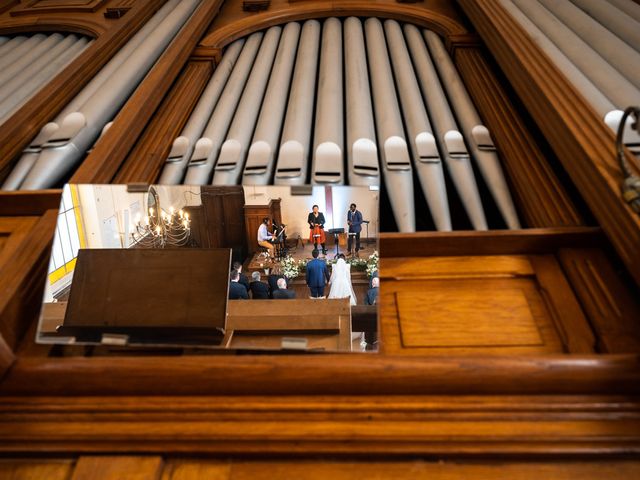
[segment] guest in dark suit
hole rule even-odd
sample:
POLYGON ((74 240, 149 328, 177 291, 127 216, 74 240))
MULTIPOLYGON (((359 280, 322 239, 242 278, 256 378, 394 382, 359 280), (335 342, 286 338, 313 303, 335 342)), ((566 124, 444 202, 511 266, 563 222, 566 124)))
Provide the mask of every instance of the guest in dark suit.
POLYGON ((229 296, 229 300, 242 299, 249 299, 247 289, 243 285, 239 283, 239 272, 235 269, 231 271, 230 277, 229 296))
POLYGON ((269 299, 269 287, 266 283, 259 281, 261 280, 261 276, 260 272, 256 271, 252 273, 252 281, 250 284, 250 290, 252 295, 252 299, 269 299))
POLYGON ((311 297, 316 298, 324 297, 324 289, 326 284, 330 278, 329 272, 325 261, 318 259, 319 253, 315 248, 312 252, 313 260, 307 263, 306 270, 306 282, 311 292, 311 297))
POLYGON ((239 274, 239 279, 238 283, 239 283, 245 287, 248 293, 250 286, 247 276, 242 273, 242 265, 241 263, 237 261, 233 263, 233 269, 237 270, 239 274))
POLYGON ((283 277, 277 280, 277 289, 273 293, 273 299, 296 299, 295 290, 288 290, 286 281, 283 277))
MULTIPOLYGON (((362 224, 363 220, 361 212, 357 210, 355 202, 350 205, 350 209, 347 213, 347 222, 349 226, 348 233, 355 233, 355 251, 357 254, 360 249, 360 235, 362 228, 362 224)), ((352 251, 353 240, 354 236, 349 234, 348 241, 348 252, 351 253, 352 251)))
POLYGON ((369 288, 373 288, 373 279, 379 277, 378 270, 375 270, 372 274, 370 279, 369 280, 369 288))
POLYGON ((285 277, 281 273, 280 267, 277 265, 271 269, 270 274, 267 279, 269 287, 269 294, 270 298, 273 298, 273 294, 278 288, 277 283, 279 279, 283 279, 287 281, 285 277))
POLYGON ((379 277, 373 277, 371 281, 372 287, 369 289, 365 298, 365 305, 376 305, 379 291, 379 277))

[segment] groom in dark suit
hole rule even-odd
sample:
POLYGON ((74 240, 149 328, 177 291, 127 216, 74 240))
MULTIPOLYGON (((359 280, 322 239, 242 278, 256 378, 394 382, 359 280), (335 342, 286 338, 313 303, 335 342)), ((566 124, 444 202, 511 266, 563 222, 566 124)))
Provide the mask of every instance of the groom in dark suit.
POLYGON ((315 248, 312 252, 313 260, 307 263, 306 270, 306 282, 311 292, 311 297, 315 298, 324 297, 324 289, 326 284, 330 278, 329 272, 326 263, 322 260, 318 259, 319 251, 315 248))

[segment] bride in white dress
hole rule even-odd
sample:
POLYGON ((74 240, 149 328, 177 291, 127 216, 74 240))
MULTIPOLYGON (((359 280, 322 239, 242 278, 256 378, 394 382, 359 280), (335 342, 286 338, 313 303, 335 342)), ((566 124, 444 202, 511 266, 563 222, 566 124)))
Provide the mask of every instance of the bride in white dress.
POLYGON ((355 305, 358 303, 351 282, 350 269, 351 265, 347 264, 343 255, 339 255, 337 262, 333 265, 330 280, 330 292, 328 298, 345 298, 350 297, 350 304, 355 305))

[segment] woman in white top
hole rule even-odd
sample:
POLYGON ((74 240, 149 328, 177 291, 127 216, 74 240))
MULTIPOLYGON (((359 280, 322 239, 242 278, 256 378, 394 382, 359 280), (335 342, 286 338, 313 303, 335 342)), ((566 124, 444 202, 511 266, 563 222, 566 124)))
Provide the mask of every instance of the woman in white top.
POLYGON ((328 298, 350 298, 350 305, 357 305, 357 300, 352 285, 351 280, 350 269, 351 265, 347 264, 344 258, 344 255, 340 254, 336 263, 333 265, 330 280, 330 292, 328 298))

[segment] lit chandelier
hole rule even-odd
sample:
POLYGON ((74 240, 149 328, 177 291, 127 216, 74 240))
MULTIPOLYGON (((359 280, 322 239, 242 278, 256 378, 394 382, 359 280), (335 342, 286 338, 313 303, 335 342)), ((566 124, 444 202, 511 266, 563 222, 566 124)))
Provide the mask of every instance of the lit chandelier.
POLYGON ((158 194, 152 186, 149 190, 147 205, 147 214, 143 217, 139 215, 136 221, 132 234, 133 245, 149 248, 153 248, 176 247, 186 245, 190 237, 190 221, 189 214, 185 212, 181 209, 177 211, 171 206, 168 213, 161 208, 158 194))

